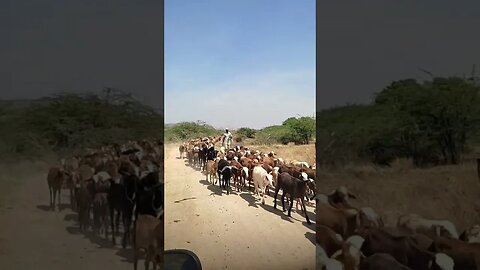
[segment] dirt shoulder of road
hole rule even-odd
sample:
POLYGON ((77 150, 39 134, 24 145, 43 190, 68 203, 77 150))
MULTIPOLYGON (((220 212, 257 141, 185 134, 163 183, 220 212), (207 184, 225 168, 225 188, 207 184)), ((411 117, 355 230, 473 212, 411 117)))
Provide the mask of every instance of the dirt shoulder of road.
POLYGON ((90 233, 80 234, 78 230, 77 215, 69 209, 69 195, 67 190, 62 190, 62 212, 53 212, 49 210, 49 194, 46 177, 50 163, 45 161, 25 161, 12 164, 1 164, 0 171, 0 269, 17 269, 21 270, 38 269, 61 270, 68 269, 72 270, 93 269, 131 269, 131 248, 122 249, 118 246, 113 246, 110 241, 90 233))

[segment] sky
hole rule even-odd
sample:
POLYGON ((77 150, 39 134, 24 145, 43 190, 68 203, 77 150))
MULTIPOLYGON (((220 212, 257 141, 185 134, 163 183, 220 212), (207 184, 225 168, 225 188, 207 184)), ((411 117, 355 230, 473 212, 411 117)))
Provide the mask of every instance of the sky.
POLYGON ((406 78, 429 79, 417 68, 424 68, 439 76, 458 75, 470 72, 473 64, 477 65, 477 74, 480 74, 480 0, 422 0, 318 1, 317 25, 315 26, 315 2, 311 0, 169 0, 165 1, 165 44, 162 39, 162 4, 160 0, 73 1, 51 0, 0 0, 0 99, 35 98, 63 91, 95 91, 107 86, 128 90, 145 103, 161 109, 164 105, 162 88, 165 86, 165 111, 168 122, 203 120, 220 127, 226 125, 232 128, 240 126, 261 127, 265 125, 278 124, 287 117, 298 115, 310 115, 315 108, 319 110, 347 103, 368 103, 375 92, 380 91, 393 80, 406 78), (165 45, 165 64, 161 47, 165 45), (315 81, 318 85, 318 93, 314 93, 315 81), (318 47, 315 52, 315 29, 318 47), (165 73, 165 85, 161 79, 165 73))
POLYGON ((476 63, 477 77, 480 72, 480 1, 474 0, 451 1, 447 0, 400 1, 395 0, 343 1, 323 1, 318 1, 317 26, 317 82, 318 86, 317 99, 317 111, 346 103, 367 103, 371 101, 374 93, 379 92, 393 80, 412 78, 420 80, 431 79, 428 75, 421 72, 419 68, 425 69, 437 76, 445 76, 471 74, 472 65, 476 63))
POLYGON ((281 124, 283 120, 293 116, 313 116, 315 112, 315 0, 292 1, 288 0, 244 0, 240 1, 206 0, 189 1, 165 0, 165 117, 167 123, 202 120, 218 128, 238 128, 243 127, 258 128, 281 124))
POLYGON ((127 0, 106 1, 96 0, 70 1, 58 0, 0 0, 0 60, 0 99, 32 99, 60 92, 83 92, 98 91, 105 87, 113 87, 130 92, 140 100, 158 109, 163 111, 163 43, 162 2, 158 0, 131 1, 127 0))

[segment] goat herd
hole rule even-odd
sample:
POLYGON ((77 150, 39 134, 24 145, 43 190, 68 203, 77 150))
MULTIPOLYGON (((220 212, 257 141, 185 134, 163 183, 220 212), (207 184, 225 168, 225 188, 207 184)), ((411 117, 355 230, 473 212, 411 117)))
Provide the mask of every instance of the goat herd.
POLYGON ((355 208, 351 204, 351 199, 357 199, 345 186, 341 186, 328 195, 320 194, 316 196, 316 269, 375 270, 405 270, 409 269, 420 270, 434 269, 439 270, 471 270, 480 269, 480 225, 475 225, 466 229, 460 236, 452 222, 445 220, 433 220, 424 218, 416 214, 403 214, 398 217, 396 225, 391 227, 385 226, 382 218, 370 207, 355 208))
POLYGON ((115 244, 116 236, 119 231, 120 223, 123 227, 122 242, 122 247, 126 248, 128 242, 133 245, 134 269, 137 269, 137 262, 141 251, 145 251, 145 266, 148 270, 148 266, 152 261, 154 269, 163 262, 164 237, 163 210, 164 193, 163 172, 159 171, 163 168, 163 144, 161 140, 144 140, 140 141, 130 141, 123 145, 116 144, 95 149, 87 149, 83 155, 75 155, 61 160, 61 165, 50 169, 47 178, 50 194, 50 208, 55 211, 55 202, 58 197, 58 208, 60 212, 61 189, 70 189, 70 204, 73 210, 77 212, 80 230, 85 234, 91 227, 94 233, 108 238, 110 226, 111 241, 115 244))
MULTIPOLYGON (((282 190, 282 206, 285 213, 285 196, 289 203, 288 212, 289 217, 295 200, 300 204, 308 225, 310 221, 304 203, 315 198, 316 206, 316 269, 377 270, 413 269, 418 270, 470 270, 480 269, 480 225, 474 225, 466 229, 459 235, 453 223, 447 220, 431 220, 415 214, 404 214, 399 217, 395 227, 386 227, 381 217, 370 207, 352 207, 351 200, 357 198, 343 185, 328 194, 317 194, 315 185, 316 173, 315 165, 310 166, 305 162, 293 161, 287 162, 273 152, 265 153, 240 146, 229 149, 222 147, 215 149, 218 138, 207 137, 188 141, 179 146, 180 158, 186 158, 190 166, 205 172, 207 181, 213 185, 217 184, 229 194, 232 188, 242 191, 247 189, 255 193, 263 204, 270 187, 274 188, 274 208, 276 208, 278 191, 282 190)), ((80 230, 85 233, 90 229, 106 238, 111 234, 111 240, 114 244, 121 224, 123 228, 122 247, 132 244, 135 270, 141 250, 146 253, 145 268, 152 262, 155 268, 163 262, 163 211, 164 189, 162 178, 163 146, 160 140, 129 141, 123 145, 113 145, 94 150, 88 148, 85 154, 73 156, 62 160, 61 165, 50 169, 47 177, 50 194, 50 208, 54 210, 57 197, 60 211, 61 189, 69 189, 71 208, 77 212, 80 230)))
POLYGON ((262 204, 265 204, 266 193, 269 193, 269 187, 275 187, 274 204, 274 208, 276 208, 276 200, 279 190, 283 190, 281 198, 283 210, 285 213, 285 197, 290 200, 290 205, 288 209, 288 216, 291 217, 291 211, 294 199, 297 199, 297 208, 299 202, 305 216, 307 223, 311 224, 306 211, 305 200, 309 201, 315 197, 315 187, 316 169, 309 165, 305 162, 293 161, 288 164, 281 158, 277 157, 273 151, 269 153, 264 153, 241 146, 236 146, 231 149, 226 149, 222 146, 219 150, 215 150, 215 144, 220 138, 205 137, 192 140, 185 142, 179 146, 180 158, 186 158, 190 166, 205 172, 207 181, 214 185, 218 182, 219 186, 226 190, 227 195, 230 194, 230 185, 232 181, 237 191, 242 191, 247 187, 250 191, 253 186, 258 197, 261 198, 262 204))

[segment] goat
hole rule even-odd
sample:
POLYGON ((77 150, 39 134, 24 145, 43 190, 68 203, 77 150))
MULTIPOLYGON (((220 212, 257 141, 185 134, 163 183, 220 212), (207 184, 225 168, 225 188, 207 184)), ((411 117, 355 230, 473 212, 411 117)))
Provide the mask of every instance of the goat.
POLYGON ((277 196, 280 189, 283 191, 281 196, 283 211, 285 211, 285 207, 284 200, 286 194, 290 194, 291 200, 290 206, 288 212, 288 216, 291 217, 291 210, 293 206, 293 201, 296 197, 301 199, 302 211, 303 209, 308 224, 311 224, 306 209, 304 201, 305 193, 306 195, 307 185, 308 179, 306 174, 302 172, 302 179, 296 178, 285 172, 284 172, 279 175, 276 188, 275 186, 274 205, 275 210, 276 208, 277 200, 277 196))
POLYGON ((54 167, 56 168, 51 168, 48 173, 47 180, 49 190, 50 194, 50 207, 54 212, 55 208, 55 203, 57 192, 58 194, 58 211, 60 211, 61 197, 61 190, 63 185, 67 178, 67 173, 62 169, 58 168, 54 167))
POLYGON ((143 250, 145 253, 145 269, 148 269, 151 261, 154 264, 154 270, 156 266, 155 259, 157 253, 158 255, 158 248, 162 246, 159 242, 157 238, 163 238, 163 233, 160 233, 160 230, 163 231, 163 226, 162 221, 153 216, 140 214, 135 221, 135 228, 133 236, 134 270, 137 270, 137 266, 141 251, 143 250))
POLYGON ((273 185, 272 179, 272 175, 267 173, 267 172, 264 168, 260 166, 256 166, 253 170, 253 174, 252 176, 255 188, 255 190, 259 198, 260 198, 259 190, 262 194, 261 200, 263 205, 264 203, 265 205, 265 195, 266 197, 265 190, 269 184, 273 185))

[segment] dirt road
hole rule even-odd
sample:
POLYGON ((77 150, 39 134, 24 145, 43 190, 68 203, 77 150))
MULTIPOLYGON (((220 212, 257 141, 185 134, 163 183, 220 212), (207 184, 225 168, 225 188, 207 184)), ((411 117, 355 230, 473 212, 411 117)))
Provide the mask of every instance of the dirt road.
POLYGON ((304 217, 292 209, 292 218, 288 218, 281 210, 281 203, 277 206, 277 210, 273 210, 273 197, 268 197, 264 206, 255 201, 254 195, 249 192, 239 193, 235 191, 228 195, 218 187, 207 183, 202 173, 185 165, 185 161, 178 158, 178 145, 166 145, 165 154, 165 216, 166 220, 165 231, 165 249, 181 248, 194 251, 199 257, 205 269, 278 269, 314 269, 315 259, 315 248, 314 244, 315 228, 315 216, 311 207, 307 207, 312 225, 307 225, 304 217))
MULTIPOLYGON (((25 270, 36 269, 62 270, 99 269, 133 269, 133 265, 129 262, 131 257, 131 249, 123 250, 118 246, 112 246, 111 242, 92 235, 84 235, 79 233, 75 215, 66 204, 61 212, 48 210, 49 196, 46 181, 46 173, 48 166, 44 164, 27 164, 11 170, 7 173, 3 167, 0 176, 0 269, 8 270, 13 269, 25 270)), ((68 190, 62 192, 62 203, 69 202, 68 190)))

